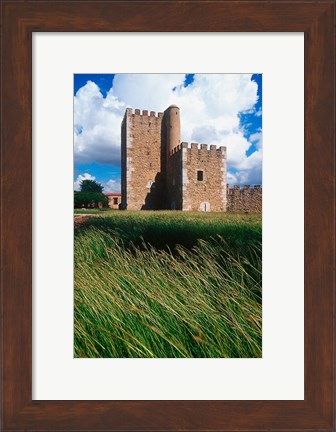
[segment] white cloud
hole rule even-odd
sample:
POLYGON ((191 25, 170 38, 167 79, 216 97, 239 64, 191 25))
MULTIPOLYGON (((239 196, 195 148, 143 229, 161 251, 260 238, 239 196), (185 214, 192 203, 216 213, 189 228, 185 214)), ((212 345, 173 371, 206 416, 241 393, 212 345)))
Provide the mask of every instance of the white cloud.
POLYGON ((237 184, 241 185, 245 185, 262 184, 262 150, 260 149, 251 154, 250 156, 241 161, 237 168, 239 169, 233 173, 229 169, 227 176, 227 181, 231 186, 237 184))
POLYGON ((261 170, 261 165, 259 165, 247 170, 242 170, 238 171, 234 174, 228 173, 227 177, 227 181, 230 186, 236 185, 250 185, 261 184, 262 175, 261 170))
MULTIPOLYGON (((101 182, 100 184, 104 187, 103 192, 104 193, 120 193, 121 189, 121 183, 119 180, 111 179, 106 182, 101 182)), ((83 173, 85 174, 79 174, 74 182, 74 190, 79 191, 80 189, 80 184, 82 180, 96 180, 96 177, 88 173, 83 173)))
POLYGON ((260 106, 259 110, 254 114, 258 117, 260 117, 262 114, 262 108, 260 106))
POLYGON ((257 132, 253 134, 251 134, 249 138, 250 142, 255 144, 258 150, 262 148, 262 134, 261 132, 257 132))
POLYGON ((119 74, 115 76, 113 83, 112 94, 120 100, 124 101, 127 106, 133 108, 146 109, 150 111, 162 112, 175 100, 174 95, 173 88, 184 84, 185 74, 119 74))
POLYGON ((120 193, 121 191, 121 182, 113 179, 109 179, 106 183, 103 183, 104 188, 103 192, 106 193, 120 193))
POLYGON ((118 165, 120 161, 120 127, 125 107, 123 103, 118 101, 110 92, 105 99, 96 84, 88 80, 88 83, 78 91, 74 99, 74 142, 75 162, 88 163, 96 162, 106 164, 118 165))
POLYGON ((74 189, 75 191, 79 191, 80 189, 80 184, 82 180, 96 180, 96 177, 88 173, 83 173, 85 174, 79 174, 77 178, 74 182, 74 189))
POLYGON ((240 113, 254 112, 257 95, 257 84, 251 80, 251 74, 198 74, 194 76, 194 81, 186 87, 182 86, 186 76, 182 74, 117 74, 114 79, 113 86, 104 99, 96 84, 90 81, 76 93, 74 106, 75 122, 75 161, 87 163, 96 162, 118 166, 120 162, 120 126, 126 107, 145 109, 155 111, 164 111, 172 102, 181 108, 181 141, 196 142, 227 146, 229 168, 242 171, 240 178, 245 176, 244 171, 251 170, 261 173, 261 135, 255 134, 248 141, 240 124, 240 113), (258 150, 249 156, 245 154, 253 142, 258 150))
POLYGON ((239 181, 236 175, 231 172, 227 172, 227 183, 231 186, 239 183, 239 181))

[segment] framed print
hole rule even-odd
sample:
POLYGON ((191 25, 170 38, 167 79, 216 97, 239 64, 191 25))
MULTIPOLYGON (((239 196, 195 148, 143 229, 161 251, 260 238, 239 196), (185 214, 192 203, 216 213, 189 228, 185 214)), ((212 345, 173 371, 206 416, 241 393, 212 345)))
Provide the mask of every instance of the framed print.
MULTIPOLYGON (((335 2, 273 2, 255 1, 182 2, 112 1, 104 2, 58 1, 26 2, 4 1, 1 6, 2 106, 2 289, 2 424, 4 430, 251 430, 334 430, 334 199, 335 61, 335 2), (165 345, 162 359, 72 359, 82 371, 77 382, 71 379, 78 373, 62 363, 63 346, 73 356, 73 342, 64 330, 71 320, 65 311, 66 281, 72 278, 72 251, 58 242, 63 228, 67 231, 72 225, 61 199, 64 185, 70 184, 72 198, 72 160, 68 161, 62 131, 73 131, 73 116, 62 117, 62 113, 72 113, 62 95, 72 104, 74 74, 86 72, 127 74, 153 72, 126 66, 127 60, 142 54, 145 62, 154 53, 163 68, 156 73, 183 73, 212 73, 207 64, 227 58, 226 72, 263 73, 265 126, 265 139, 277 134, 284 138, 276 147, 281 150, 272 174, 281 173, 284 184, 271 183, 265 188, 264 207, 268 191, 280 191, 273 207, 287 224, 285 230, 279 223, 281 217, 270 217, 272 231, 280 233, 277 259, 279 272, 269 279, 275 293, 284 290, 286 302, 274 309, 279 323, 283 322, 283 334, 269 333, 278 348, 278 359, 268 356, 267 338, 263 339, 263 358, 232 359, 225 363, 215 357, 207 347, 195 352, 195 345, 165 345), (273 70, 237 70, 236 58, 245 57, 251 65, 258 55, 257 35, 262 32, 270 50, 278 54, 273 70), (270 393, 266 396, 263 385, 243 364, 243 360, 269 362, 272 372, 277 360, 280 368, 268 377, 270 393), (230 368, 238 360, 242 382, 236 382, 236 392, 221 391, 235 375, 230 368), (114 70, 96 69, 110 47, 115 55, 114 70), (277 75, 277 60, 279 64, 277 80, 286 82, 286 97, 272 93, 270 83, 277 75), (91 71, 75 68, 72 60, 86 57, 95 67, 91 71), (277 123, 270 122, 267 109, 277 100, 277 123), (48 316, 58 319, 59 332, 48 332, 48 316), (298 384, 298 391, 290 397, 287 386, 290 382, 298 384), (295 238, 304 238, 304 249, 295 249, 295 238), (182 354, 189 359, 168 359, 171 352, 182 354), (304 119, 304 157, 300 133, 296 136, 292 131, 303 130, 304 119), (280 34, 288 34, 287 43, 279 47, 280 34), (282 120, 288 131, 288 143, 284 131, 276 127, 282 120), (61 375, 75 390, 65 391, 61 375), (68 50, 68 61, 61 65, 60 56, 68 50), (175 57, 171 55, 171 37, 175 38, 175 57), (296 314, 299 326, 289 324, 296 314), (41 151, 47 155, 48 163, 40 159, 41 151), (114 386, 114 393, 98 391, 114 386), (197 47, 202 66, 196 65, 197 47), (295 105, 295 95, 301 97, 301 104, 295 105), (304 279, 304 329, 303 324, 303 275, 304 279), (46 133, 40 128, 43 123, 47 124, 46 133), (228 45, 233 55, 226 57, 228 45), (43 309, 37 303, 44 297, 43 309), (304 60, 304 83, 301 77, 304 60), (47 271, 40 277, 42 267, 47 271), (298 54, 289 54, 296 48, 298 54)), ((206 187, 207 170, 196 166, 195 183, 206 187)), ((203 211, 220 203, 201 198, 197 205, 203 211)), ((150 195, 145 202, 154 207, 153 177, 148 177, 150 195)), ((269 330, 268 308, 263 304, 265 336, 269 330)), ((151 123, 151 112, 134 112, 128 115, 140 116, 151 123)), ((77 346, 77 357, 83 357, 83 344, 77 346)), ((203 332, 194 335, 200 344, 205 336, 203 332)), ((79 120, 75 125, 80 135, 82 126, 79 120)), ((259 344, 253 356, 261 357, 259 344)), ((132 344, 133 354, 142 350, 132 344)), ((116 357, 124 357, 125 346, 116 357)), ((176 116, 176 105, 169 108, 176 116)), ((179 205, 176 197, 169 204, 179 205)), ((78 181, 93 179, 78 176, 78 181)), ((272 252, 263 257, 266 263, 272 252)), ((132 106, 146 110, 149 106, 132 106)))
MULTIPOLYGON (((33 141, 34 272, 33 272, 33 399, 127 400, 240 400, 304 399, 303 357, 303 161, 304 157, 304 107, 303 106, 304 65, 303 32, 291 35, 183 33, 175 34, 119 33, 78 35, 78 34, 33 34, 33 141), (186 333, 181 328, 190 329, 191 339, 184 339, 184 348, 175 355, 180 357, 153 358, 156 355, 166 356, 166 350, 157 354, 157 344, 152 336, 154 322, 143 321, 143 304, 136 304, 140 288, 127 297, 132 303, 120 308, 126 314, 113 321, 109 335, 123 327, 129 335, 131 324, 143 334, 134 335, 136 340, 143 339, 137 353, 143 355, 143 346, 150 347, 149 357, 113 358, 105 348, 118 346, 110 339, 95 348, 96 358, 73 358, 74 343, 68 332, 73 326, 74 293, 81 307, 85 306, 78 296, 81 273, 75 270, 87 265, 80 260, 84 249, 77 244, 92 230, 100 232, 99 224, 123 222, 113 237, 116 240, 125 222, 132 220, 132 225, 122 235, 135 233, 133 241, 142 236, 164 254, 159 258, 168 257, 158 243, 169 243, 172 251, 175 241, 182 245, 184 232, 188 232, 188 242, 194 239, 190 227, 197 227, 199 221, 206 220, 206 231, 211 238, 210 228, 231 241, 230 254, 238 245, 241 254, 246 253, 244 237, 254 250, 260 237, 260 213, 241 213, 237 216, 233 212, 204 212, 155 210, 75 209, 75 224, 78 218, 90 218, 93 212, 105 219, 92 218, 73 230, 73 180, 75 180, 75 190, 79 187, 79 176, 85 177, 88 169, 91 176, 102 182, 100 176, 104 167, 111 171, 113 163, 99 164, 100 174, 92 170, 96 165, 84 164, 77 159, 86 156, 75 149, 75 173, 72 179, 73 150, 72 100, 68 97, 73 86, 73 70, 90 70, 91 64, 106 75, 87 75, 74 79, 82 80, 80 87, 74 81, 75 121, 78 136, 75 137, 75 148, 91 129, 97 129, 96 117, 105 119, 105 123, 99 122, 99 130, 107 134, 108 149, 98 150, 106 142, 103 138, 99 143, 97 154, 107 158, 120 157, 120 136, 115 137, 113 147, 110 137, 117 135, 124 115, 122 102, 124 96, 114 97, 121 109, 111 109, 109 98, 122 86, 135 98, 139 86, 141 102, 128 101, 129 106, 141 106, 142 95, 153 98, 147 105, 160 113, 158 87, 164 93, 163 106, 169 95, 174 99, 169 103, 180 103, 181 140, 191 140, 186 137, 185 124, 195 132, 207 130, 203 143, 210 139, 207 124, 218 124, 218 136, 227 139, 228 178, 232 171, 232 140, 246 146, 240 127, 236 133, 236 120, 253 119, 259 129, 262 118, 260 109, 249 109, 249 114, 229 114, 226 107, 225 119, 233 118, 222 137, 222 120, 215 119, 221 109, 213 109, 213 88, 216 88, 215 98, 223 104, 230 93, 230 99, 245 103, 241 94, 252 88, 253 103, 261 90, 261 75, 239 74, 234 71, 263 70, 264 89, 262 101, 265 111, 262 192, 264 196, 263 227, 262 305, 253 301, 249 307, 263 308, 262 357, 249 358, 249 355, 237 358, 209 357, 215 351, 226 349, 225 337, 219 343, 221 326, 215 340, 208 335, 209 322, 218 318, 219 306, 223 317, 223 306, 215 302, 210 318, 205 323, 199 307, 190 308, 191 300, 186 302, 188 320, 198 324, 186 328, 174 318, 174 324, 179 325, 179 331, 170 330, 175 327, 168 323, 169 314, 162 293, 147 317, 161 310, 165 320, 159 339, 170 339, 186 333), (62 219, 57 211, 44 216, 44 198, 52 188, 60 193, 57 205, 62 207, 62 219), (153 65, 149 60, 141 64, 141 50, 133 54, 133 62, 123 52, 131 50, 134 45, 149 46, 157 52, 153 65), (243 224, 243 247, 236 243, 242 238, 237 232, 231 238, 222 223, 238 216, 243 224), (294 180, 297 194, 286 195, 286 204, 292 212, 280 215, 278 207, 282 191, 290 190, 294 180), (111 63, 116 73, 113 88, 104 96, 95 87, 101 77, 111 86, 111 63), (184 70, 202 71, 189 78, 192 84, 180 87, 181 95, 171 89, 185 78, 184 70), (189 106, 185 102, 192 91, 194 106, 198 100, 208 108, 202 111, 199 108, 188 116, 189 106), (49 176, 49 160, 52 151, 53 165, 62 167, 62 175, 49 176), (173 42, 176 64, 163 55, 173 42), (209 338, 204 345, 192 328, 200 329, 209 338), (287 234, 291 239, 291 249, 287 251, 286 265, 280 251, 287 248, 287 234), (80 111, 88 96, 95 101, 88 104, 95 111, 80 111), (165 219, 165 230, 159 229, 150 222, 165 219), (284 113, 281 107, 287 105, 287 92, 291 95, 291 104, 284 113), (282 272, 283 264, 291 275, 291 284, 287 284, 287 274, 282 272), (178 218, 178 226, 171 232, 169 225, 178 218), (223 53, 217 58, 207 48, 223 53), (71 242, 73 237, 77 253, 75 259, 71 242), (294 176, 282 176, 283 167, 294 176), (286 236, 282 229, 274 230, 274 226, 286 226, 286 236), (63 127, 54 129, 55 117, 63 127), (281 311, 286 310, 286 320, 283 321, 281 311), (64 271, 55 273, 55 264, 64 271), (79 113, 85 113, 89 126, 79 113), (54 247, 46 255, 50 242, 54 247), (245 55, 236 57, 236 53, 244 51, 245 55), (100 52, 112 52, 101 57, 100 52), (62 309, 62 321, 57 316, 62 309), (85 169, 76 173, 77 166, 85 169), (124 81, 131 81, 129 85, 123 86, 124 81), (217 74, 224 68, 226 74, 217 74), (291 298, 290 309, 286 299, 291 298), (51 281, 48 274, 55 274, 51 281), (289 69, 285 66, 289 63, 293 66, 289 69), (154 84, 157 91, 150 90, 154 84)), ((129 120, 139 121, 144 133, 162 124, 163 117, 134 114, 129 120)), ((169 300, 176 284, 184 284, 185 278, 170 270, 156 267, 156 279, 163 272, 173 284, 168 287, 169 300)), ((194 265, 188 277, 188 285, 193 280, 201 293, 210 275, 201 277, 194 265)), ((108 272, 110 277, 103 277, 105 293, 116 281, 107 281, 119 274, 119 268, 108 272)), ((191 157, 212 159, 207 150, 195 147, 191 157)), ((236 150, 237 164, 250 162, 258 153, 249 157, 236 150)), ((90 282, 99 268, 90 261, 86 273, 90 282)), ((259 176, 260 183, 261 160, 251 170, 241 171, 259 176)), ((210 260, 211 279, 217 263, 218 249, 210 260)), ((98 337, 105 325, 92 324, 92 330, 98 337)), ((184 276, 195 256, 183 263, 184 276)), ((139 286, 127 271, 122 272, 134 285, 139 286)), ((110 266, 110 262, 98 260, 104 270, 110 266)), ((181 307, 168 308, 180 317, 181 307)), ((109 179, 103 183, 107 187, 118 179, 109 179)), ((133 256, 128 256, 133 265, 140 265, 133 256)), ((155 178, 160 169, 153 162, 155 178)), ((144 176, 132 176, 141 182, 144 176)), ((196 187, 204 187, 196 178, 196 187)), ((149 279, 148 267, 137 273, 145 271, 149 279)), ((252 283, 258 293, 259 284, 252 283)), ((142 171, 143 160, 150 156, 140 158, 142 171)), ((148 193, 146 178, 144 193, 148 193)), ((218 269, 222 275, 223 262, 218 269)), ((180 296, 188 291, 183 287, 180 296)), ((260 258, 257 261, 260 276, 260 258)), ((195 302, 200 296, 192 296, 195 302)), ((149 291, 152 297, 154 286, 149 291)))

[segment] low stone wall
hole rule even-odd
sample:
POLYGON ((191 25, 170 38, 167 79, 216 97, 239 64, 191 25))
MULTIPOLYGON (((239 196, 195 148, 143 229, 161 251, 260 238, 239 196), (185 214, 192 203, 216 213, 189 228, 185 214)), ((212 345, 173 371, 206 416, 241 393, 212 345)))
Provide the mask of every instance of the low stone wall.
POLYGON ((262 213, 262 187, 259 185, 255 185, 253 188, 248 185, 243 186, 242 188, 238 185, 231 188, 227 185, 227 211, 230 212, 257 213, 262 213))

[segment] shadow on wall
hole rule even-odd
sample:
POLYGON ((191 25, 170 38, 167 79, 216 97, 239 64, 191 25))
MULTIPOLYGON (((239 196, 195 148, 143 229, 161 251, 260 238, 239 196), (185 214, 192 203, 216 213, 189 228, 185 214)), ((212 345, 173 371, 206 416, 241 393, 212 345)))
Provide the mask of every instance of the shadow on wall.
POLYGON ((164 179, 164 174, 166 174, 167 167, 166 154, 166 137, 167 131, 166 127, 165 114, 163 116, 161 127, 161 144, 160 167, 160 172, 157 172, 154 181, 150 187, 149 191, 145 198, 145 204, 141 206, 141 210, 163 210, 167 208, 166 206, 165 189, 166 185, 164 179))
POLYGON ((142 205, 141 210, 159 210, 164 209, 164 190, 163 177, 160 171, 156 175, 153 183, 149 185, 149 191, 146 196, 144 205, 142 205))

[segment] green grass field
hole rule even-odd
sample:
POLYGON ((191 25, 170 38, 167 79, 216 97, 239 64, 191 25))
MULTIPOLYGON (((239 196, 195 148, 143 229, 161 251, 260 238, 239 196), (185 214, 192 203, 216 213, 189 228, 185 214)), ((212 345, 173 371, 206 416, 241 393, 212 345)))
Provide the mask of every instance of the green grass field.
POLYGON ((261 215, 218 213, 198 213, 171 211, 149 212, 97 211, 86 210, 75 213, 99 213, 102 217, 89 220, 75 230, 75 291, 74 296, 75 318, 75 357, 156 357, 160 358, 189 357, 261 357, 262 352, 261 249, 262 240, 261 215))

